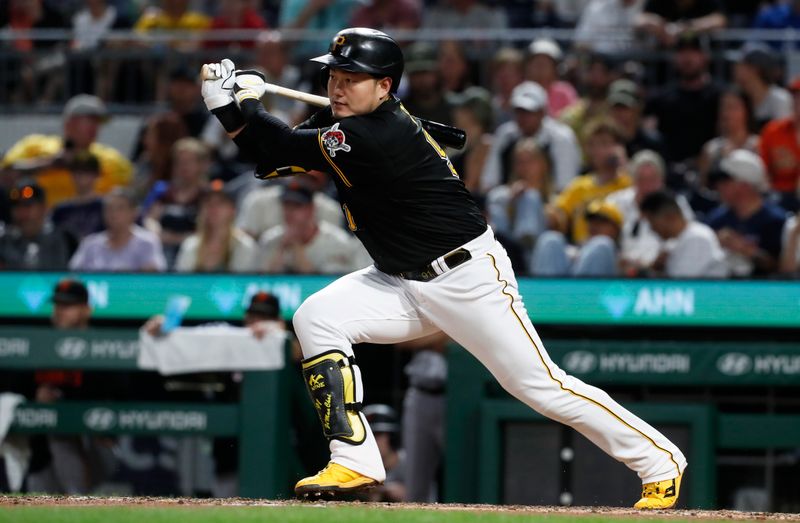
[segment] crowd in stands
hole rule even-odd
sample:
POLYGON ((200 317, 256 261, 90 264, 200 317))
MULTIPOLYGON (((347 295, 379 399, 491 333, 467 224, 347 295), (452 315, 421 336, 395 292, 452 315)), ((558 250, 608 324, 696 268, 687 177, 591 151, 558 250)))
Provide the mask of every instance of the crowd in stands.
MULTIPOLYGON (((22 31, 0 41, 5 50, 0 103, 30 105, 64 98, 61 134, 21 136, 2 156, 0 179, 0 269, 17 270, 345 273, 371 264, 369 256, 350 232, 326 173, 312 172, 268 183, 255 180, 252 166, 203 107, 197 73, 204 58, 231 55, 239 67, 259 68, 272 83, 320 93, 318 77, 306 58, 325 52, 328 37, 343 27, 357 25, 385 30, 442 29, 575 28, 572 41, 538 37, 525 43, 498 39, 402 41, 407 64, 398 94, 411 114, 467 129, 466 148, 449 152, 456 168, 511 257, 518 274, 540 276, 720 278, 791 277, 800 273, 800 179, 800 80, 787 71, 778 41, 766 40, 713 48, 727 57, 725 71, 710 68, 715 31, 727 28, 800 28, 800 1, 653 0, 489 1, 467 0, 222 0, 88 0, 82 1, 0 0, 0 27, 19 30, 50 28, 72 29, 71 41, 29 38, 22 31), (149 108, 130 155, 96 141, 115 104, 134 100, 149 108), (297 42, 283 37, 282 29, 305 29, 325 37, 297 42), (148 38, 165 30, 193 31, 196 37, 148 38), (150 49, 150 60, 137 55, 93 53, 150 49), (256 30, 254 38, 237 39, 230 29, 256 30), (647 62, 647 53, 667 60, 647 62)), ((287 99, 265 95, 265 107, 291 124, 302 122, 314 109, 287 99)))

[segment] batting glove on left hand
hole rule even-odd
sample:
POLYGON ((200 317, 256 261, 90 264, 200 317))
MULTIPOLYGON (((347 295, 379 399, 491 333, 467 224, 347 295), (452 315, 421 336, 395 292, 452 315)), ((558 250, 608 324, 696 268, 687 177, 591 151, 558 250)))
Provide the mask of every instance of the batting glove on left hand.
POLYGON ((201 90, 204 101, 209 111, 223 107, 235 101, 233 95, 233 91, 235 76, 235 64, 229 59, 224 59, 219 63, 203 64, 201 71, 201 77, 203 81, 201 90))
POLYGON ((235 71, 234 94, 236 100, 239 106, 244 99, 254 99, 258 100, 263 96, 267 89, 266 78, 262 73, 256 70, 248 69, 250 70, 239 70, 235 71))

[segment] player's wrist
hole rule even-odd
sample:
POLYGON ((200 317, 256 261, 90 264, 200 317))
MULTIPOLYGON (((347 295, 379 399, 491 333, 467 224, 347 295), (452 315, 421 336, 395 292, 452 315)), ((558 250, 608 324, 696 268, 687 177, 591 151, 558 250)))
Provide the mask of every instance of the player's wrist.
POLYGON ((242 128, 246 123, 245 117, 235 103, 229 99, 227 104, 224 105, 211 110, 223 127, 228 133, 232 133, 242 128))

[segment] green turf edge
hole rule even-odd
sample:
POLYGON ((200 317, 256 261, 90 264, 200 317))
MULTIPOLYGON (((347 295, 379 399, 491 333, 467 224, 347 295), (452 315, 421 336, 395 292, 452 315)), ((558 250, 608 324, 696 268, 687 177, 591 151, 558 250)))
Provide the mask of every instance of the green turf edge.
MULTIPOLYGON (((627 517, 617 518, 598 515, 528 514, 520 512, 498 512, 407 509, 396 510, 384 508, 315 506, 293 507, 177 507, 99 506, 87 507, 65 506, 2 506, 0 510, 0 523, 261 523, 417 523, 516 522, 591 523, 600 522, 619 523, 652 522, 658 517, 627 517)), ((698 520, 668 518, 669 523, 690 523, 698 520)), ((716 520, 703 520, 703 523, 721 522, 730 520, 720 519, 716 520)))

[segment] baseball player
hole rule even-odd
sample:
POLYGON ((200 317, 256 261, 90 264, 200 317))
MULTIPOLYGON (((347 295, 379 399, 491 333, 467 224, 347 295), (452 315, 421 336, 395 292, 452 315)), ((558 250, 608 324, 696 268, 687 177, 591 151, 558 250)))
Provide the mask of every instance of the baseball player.
POLYGON ((507 391, 540 413, 573 427, 615 458, 637 472, 645 486, 636 508, 672 508, 678 497, 681 478, 687 462, 680 450, 660 433, 612 400, 606 393, 567 374, 551 361, 525 309, 509 259, 480 213, 445 152, 394 96, 403 71, 403 55, 397 43, 386 34, 372 29, 350 28, 335 34, 327 54, 311 59, 320 64, 331 105, 293 129, 267 112, 259 100, 265 89, 263 77, 252 71, 236 71, 231 60, 202 66, 204 102, 242 149, 259 158, 258 175, 263 178, 311 169, 329 172, 336 183, 347 224, 373 257, 374 265, 344 276, 308 298, 292 319, 304 354, 302 365, 305 381, 330 446, 331 461, 320 473, 297 482, 295 492, 301 498, 352 492, 380 484, 386 476, 378 448, 361 409, 363 398, 362 378, 351 345, 364 342, 392 344, 443 331, 479 359, 507 391))

